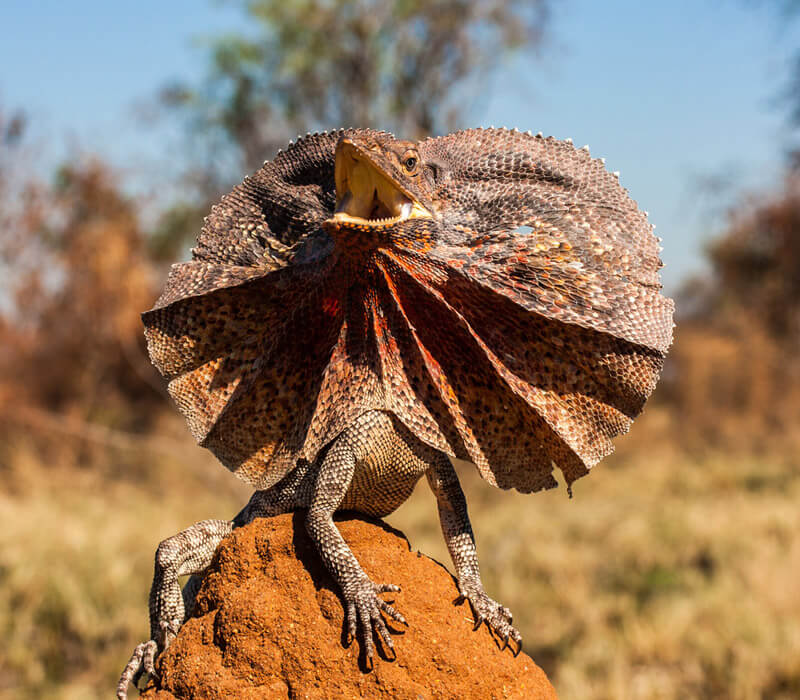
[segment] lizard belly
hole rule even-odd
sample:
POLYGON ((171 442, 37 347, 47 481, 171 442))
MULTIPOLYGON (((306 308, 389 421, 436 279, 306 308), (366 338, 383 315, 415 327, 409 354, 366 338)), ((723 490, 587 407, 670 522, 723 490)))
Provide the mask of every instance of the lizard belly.
POLYGON ((392 465, 378 465, 364 461, 357 465, 351 484, 341 505, 341 510, 353 510, 377 517, 382 517, 391 513, 406 501, 411 494, 417 482, 424 472, 424 469, 417 472, 402 472, 392 465))
POLYGON ((388 413, 377 411, 371 411, 361 416, 347 433, 356 454, 356 464, 351 483, 339 510, 353 510, 378 517, 382 517, 396 510, 411 494, 417 482, 429 467, 434 451, 417 439, 388 413))

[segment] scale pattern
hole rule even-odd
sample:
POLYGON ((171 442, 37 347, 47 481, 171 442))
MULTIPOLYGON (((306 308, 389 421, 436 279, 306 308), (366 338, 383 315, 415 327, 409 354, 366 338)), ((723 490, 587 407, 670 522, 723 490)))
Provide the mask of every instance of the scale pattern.
POLYGON ((150 353, 196 438, 236 474, 262 490, 277 483, 300 462, 314 463, 322 449, 367 411, 389 411, 421 442, 446 454, 472 461, 491 484, 527 492, 555 486, 554 464, 571 484, 613 449, 612 438, 627 430, 655 386, 672 334, 672 301, 660 295, 658 242, 645 215, 601 162, 568 142, 502 129, 473 129, 415 144, 431 183, 428 205, 434 217, 409 219, 389 226, 330 227, 336 203, 334 153, 340 137, 386 149, 396 142, 390 134, 368 130, 344 130, 302 137, 216 204, 201 233, 191 261, 174 266, 160 300, 143 316, 150 353))

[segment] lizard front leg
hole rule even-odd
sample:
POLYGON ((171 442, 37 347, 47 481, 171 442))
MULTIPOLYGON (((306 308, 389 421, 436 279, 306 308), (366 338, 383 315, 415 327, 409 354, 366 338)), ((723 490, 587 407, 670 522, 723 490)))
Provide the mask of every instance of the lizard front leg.
POLYGON ((514 639, 520 651, 522 643, 521 635, 512 624, 512 615, 509 610, 492 599, 485 592, 481 581, 474 537, 468 515, 466 501, 454 468, 446 455, 441 455, 426 472, 427 479, 437 499, 440 521, 444 537, 456 570, 460 595, 470 602, 475 618, 475 630, 485 621, 504 641, 504 647, 508 645, 509 639, 514 639))
POLYGON ((377 594, 400 591, 397 585, 373 583, 363 570, 331 518, 344 499, 352 480, 356 464, 355 453, 343 434, 333 444, 320 464, 306 519, 307 531, 314 542, 325 565, 340 587, 345 601, 348 641, 352 640, 357 634, 357 626, 361 625, 367 663, 371 665, 374 650, 373 631, 377 632, 386 647, 394 653, 394 646, 381 614, 383 612, 393 619, 403 624, 407 624, 403 616, 377 594))
POLYGON ((168 647, 185 621, 198 588, 200 579, 197 575, 208 567, 220 541, 233 530, 233 522, 220 520, 204 520, 161 542, 155 556, 153 583, 150 592, 149 606, 151 639, 137 646, 121 675, 117 689, 117 698, 124 700, 127 696, 128 683, 136 683, 143 672, 155 675, 154 663, 156 655, 168 647), (182 592, 179 585, 179 576, 192 575, 182 592))

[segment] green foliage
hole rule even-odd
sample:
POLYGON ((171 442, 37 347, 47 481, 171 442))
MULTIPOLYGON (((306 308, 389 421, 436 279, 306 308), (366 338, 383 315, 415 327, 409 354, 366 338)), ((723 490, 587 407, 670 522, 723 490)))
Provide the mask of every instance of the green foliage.
POLYGON ((532 49, 540 43, 550 0, 357 0, 236 0, 252 25, 252 31, 215 37, 208 40, 209 70, 201 85, 176 84, 164 90, 163 99, 186 115, 197 133, 214 134, 214 160, 219 163, 220 149, 232 148, 238 157, 239 172, 252 169, 290 137, 310 129, 352 126, 388 128, 412 138, 453 127, 482 87, 481 79, 498 66, 507 49, 532 49))

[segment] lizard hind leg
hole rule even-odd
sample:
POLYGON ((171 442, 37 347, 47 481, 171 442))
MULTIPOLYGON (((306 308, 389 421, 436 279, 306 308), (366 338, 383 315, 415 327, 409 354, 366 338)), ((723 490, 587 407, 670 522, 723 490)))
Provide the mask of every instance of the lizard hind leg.
POLYGON ((197 523, 183 531, 161 542, 156 551, 154 566, 154 575, 149 597, 150 629, 151 639, 137 646, 122 673, 117 688, 117 698, 124 700, 127 696, 127 689, 131 681, 135 684, 144 672, 156 675, 154 664, 157 654, 169 646, 184 622, 199 584, 199 574, 208 567, 220 541, 233 530, 233 522, 220 520, 206 520, 197 523), (179 583, 179 577, 193 574, 182 593, 179 583))
POLYGON ((160 543, 155 555, 154 574, 149 603, 151 639, 136 647, 120 677, 117 689, 117 699, 126 699, 129 684, 136 684, 144 671, 155 677, 155 658, 169 646, 190 613, 202 579, 202 573, 208 568, 220 542, 235 528, 246 524, 256 517, 266 517, 281 514, 306 505, 309 491, 307 474, 309 466, 302 464, 271 489, 255 492, 246 506, 232 521, 216 520, 201 521, 160 543), (179 577, 191 575, 182 591, 179 584, 179 577))

